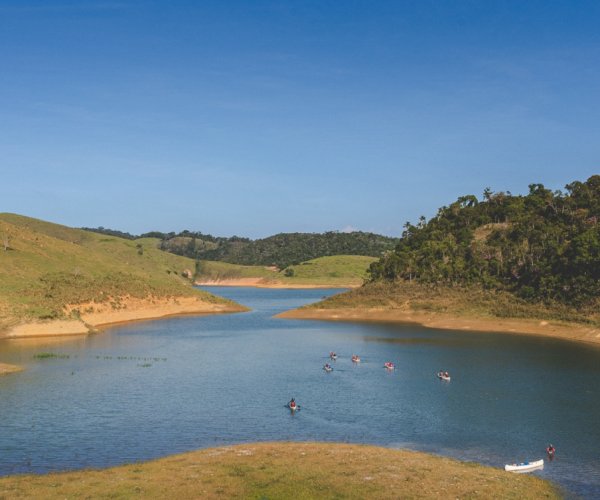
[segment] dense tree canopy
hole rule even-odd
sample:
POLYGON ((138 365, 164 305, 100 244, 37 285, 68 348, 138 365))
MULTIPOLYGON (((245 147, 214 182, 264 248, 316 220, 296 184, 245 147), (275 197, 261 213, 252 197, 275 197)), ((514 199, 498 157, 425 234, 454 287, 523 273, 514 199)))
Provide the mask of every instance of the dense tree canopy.
POLYGON ((575 305, 597 299, 600 295, 600 175, 594 175, 585 182, 574 182, 566 186, 566 192, 548 190, 541 184, 531 184, 527 196, 515 196, 508 192, 493 192, 487 188, 481 202, 473 195, 463 196, 449 206, 442 207, 434 218, 428 221, 423 218, 415 225, 407 223, 401 239, 394 250, 389 252, 370 268, 371 280, 416 280, 426 283, 465 284, 475 283, 492 288, 503 288, 529 300, 553 300, 575 305))

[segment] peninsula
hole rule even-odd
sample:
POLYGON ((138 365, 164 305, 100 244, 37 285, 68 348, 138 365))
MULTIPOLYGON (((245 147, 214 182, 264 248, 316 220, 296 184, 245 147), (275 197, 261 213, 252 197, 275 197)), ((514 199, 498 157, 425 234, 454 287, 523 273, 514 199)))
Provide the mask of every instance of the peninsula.
POLYGON ((482 202, 472 195, 461 197, 449 206, 440 208, 437 215, 427 222, 423 217, 417 225, 407 223, 402 237, 393 252, 388 252, 370 266, 368 283, 363 287, 296 310, 283 313, 279 317, 339 320, 391 321, 415 323, 434 328, 521 333, 549 336, 598 344, 600 339, 600 176, 596 175, 583 182, 576 181, 566 186, 566 193, 549 191, 540 184, 531 184, 527 196, 514 196, 509 193, 485 191, 482 202))
POLYGON ((156 248, 157 241, 152 239, 127 240, 63 226, 27 217, 5 213, 0 215, 0 234, 3 245, 0 249, 0 338, 14 338, 36 336, 85 334, 102 326, 115 323, 185 314, 204 314, 241 311, 246 309, 233 302, 192 287, 194 263, 192 259, 163 252, 156 248))
POLYGON ((562 493, 551 483, 533 476, 509 474, 503 470, 407 450, 400 450, 363 445, 328 443, 252 443, 220 448, 205 449, 143 463, 130 464, 103 470, 89 470, 41 475, 23 475, 0 478, 0 497, 67 498, 85 496, 95 497, 196 498, 316 498, 328 497, 345 498, 468 498, 559 499, 562 493))

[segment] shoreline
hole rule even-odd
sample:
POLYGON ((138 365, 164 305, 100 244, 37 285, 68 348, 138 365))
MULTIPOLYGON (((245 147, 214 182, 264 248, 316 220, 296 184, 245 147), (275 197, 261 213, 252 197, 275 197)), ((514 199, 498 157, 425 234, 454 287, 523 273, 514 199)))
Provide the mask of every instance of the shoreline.
POLYGON ((449 330, 498 333, 555 338, 600 346, 600 328, 574 323, 568 323, 548 320, 515 318, 502 318, 455 316, 447 314, 378 308, 336 308, 326 309, 308 308, 306 309, 296 309, 277 314, 276 318, 318 320, 348 322, 375 322, 409 324, 417 325, 427 328, 449 330))
POLYGON ((16 373, 24 370, 24 368, 20 366, 0 362, 0 376, 7 375, 7 374, 16 373))
POLYGON ((185 297, 143 299, 126 298, 120 301, 118 308, 114 308, 109 304, 105 303, 97 304, 93 303, 69 305, 64 308, 67 315, 72 315, 76 312, 80 319, 68 319, 44 321, 36 320, 20 323, 9 328, 4 332, 0 334, 0 339, 17 339, 47 337, 60 337, 86 335, 116 325, 141 321, 156 320, 181 316, 187 316, 242 312, 247 311, 246 307, 237 305, 221 303, 212 303, 193 297, 185 297))
MULTIPOLYGON (((121 302, 122 309, 114 309, 105 303, 99 304, 80 304, 66 306, 65 311, 69 314, 76 310, 84 309, 90 311, 80 314, 80 319, 76 319, 24 322, 11 327, 4 332, 0 333, 0 340, 16 340, 48 338, 63 338, 89 335, 114 326, 144 321, 151 321, 184 316, 202 316, 216 314, 243 312, 250 309, 243 306, 230 304, 219 304, 203 301, 195 297, 177 297, 166 299, 138 299, 128 298, 121 302)), ((15 373, 24 370, 23 366, 5 364, 0 362, 0 375, 15 373)))
POLYGON ((354 288, 358 288, 362 284, 333 284, 289 283, 278 281, 270 281, 263 278, 239 278, 237 279, 213 280, 206 280, 193 282, 195 286, 237 287, 267 288, 276 289, 320 289, 341 288, 345 289, 354 288))

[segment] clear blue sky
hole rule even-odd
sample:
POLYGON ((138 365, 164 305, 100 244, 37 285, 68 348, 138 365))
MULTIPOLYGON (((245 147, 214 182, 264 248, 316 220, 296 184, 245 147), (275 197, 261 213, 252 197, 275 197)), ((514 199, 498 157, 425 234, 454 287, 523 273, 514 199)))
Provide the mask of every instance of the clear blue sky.
POLYGON ((525 194, 528 183, 542 183, 553 190, 600 172, 600 2, 564 1, 250 1, 0 0, 0 210, 20 213, 73 226, 104 226, 137 233, 152 230, 198 230, 218 235, 266 236, 278 232, 356 229, 398 235, 405 221, 432 214, 464 193, 480 195, 485 187, 525 194))

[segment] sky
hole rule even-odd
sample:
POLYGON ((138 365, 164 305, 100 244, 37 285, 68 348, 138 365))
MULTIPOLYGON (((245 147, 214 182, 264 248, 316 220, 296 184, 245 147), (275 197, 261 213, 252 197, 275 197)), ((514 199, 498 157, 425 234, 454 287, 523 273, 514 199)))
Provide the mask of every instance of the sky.
POLYGON ((600 172, 600 1, 400 1, 317 0, 275 1, 0 0, 0 212, 14 212, 71 226, 106 227, 134 233, 189 230, 225 236, 236 235, 257 238, 281 232, 370 231, 399 237, 404 222, 430 216, 465 193, 480 196, 485 188, 525 195, 531 182, 556 190, 600 172))

